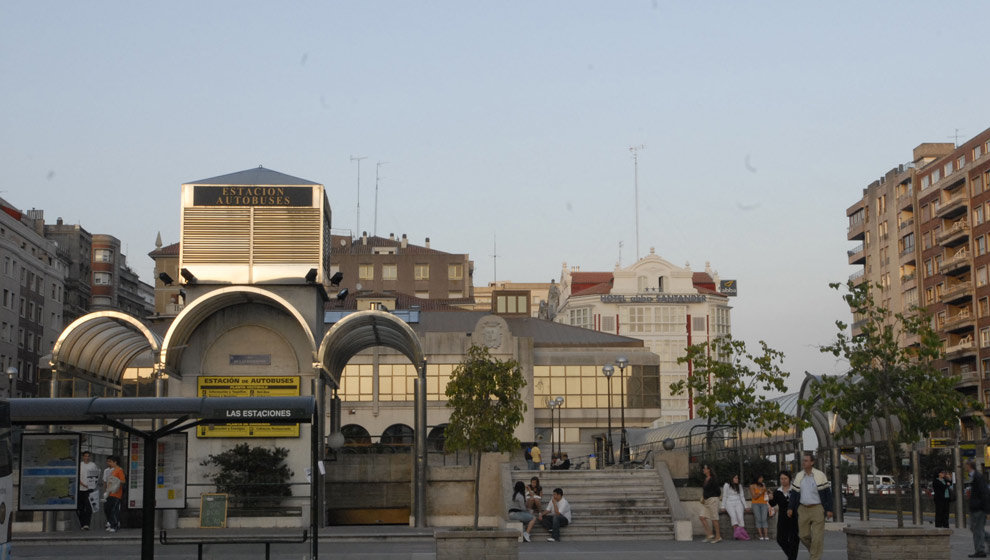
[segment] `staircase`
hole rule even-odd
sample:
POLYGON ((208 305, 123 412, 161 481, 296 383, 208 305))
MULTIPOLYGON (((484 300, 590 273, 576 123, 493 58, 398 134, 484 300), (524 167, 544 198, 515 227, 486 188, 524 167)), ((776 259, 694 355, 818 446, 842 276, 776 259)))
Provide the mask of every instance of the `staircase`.
MULTIPOLYGON (((571 524, 561 530, 562 539, 575 541, 640 539, 655 540, 674 540, 674 523, 664 490, 656 471, 635 469, 630 470, 511 471, 510 495, 516 480, 528 484, 532 476, 538 476, 543 490, 544 508, 551 498, 553 489, 560 487, 572 510, 571 524)), ((538 521, 533 531, 533 539, 541 539, 548 536, 538 521)))

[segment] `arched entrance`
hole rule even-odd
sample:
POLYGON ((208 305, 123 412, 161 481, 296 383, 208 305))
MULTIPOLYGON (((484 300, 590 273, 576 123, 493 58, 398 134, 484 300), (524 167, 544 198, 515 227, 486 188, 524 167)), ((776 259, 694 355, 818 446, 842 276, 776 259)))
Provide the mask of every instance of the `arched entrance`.
POLYGON ((376 310, 367 310, 348 315, 334 325, 324 336, 318 352, 318 360, 334 387, 339 389, 342 372, 350 359, 363 350, 378 346, 390 348, 399 352, 409 359, 416 369, 417 375, 415 383, 413 441, 413 516, 416 527, 426 527, 426 377, 426 363, 422 347, 418 337, 408 324, 390 313, 376 310))

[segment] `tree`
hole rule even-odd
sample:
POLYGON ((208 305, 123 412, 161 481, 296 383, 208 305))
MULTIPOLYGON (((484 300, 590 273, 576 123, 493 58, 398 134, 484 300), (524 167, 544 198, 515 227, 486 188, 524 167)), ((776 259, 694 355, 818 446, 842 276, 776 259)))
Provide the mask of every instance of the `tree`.
POLYGON ((467 450, 475 455, 474 529, 478 527, 481 454, 485 451, 500 450, 504 451, 518 448, 520 442, 514 435, 514 430, 522 421, 526 406, 519 393, 526 383, 519 365, 515 360, 501 361, 489 354, 488 347, 473 345, 469 350, 466 358, 453 372, 446 388, 447 406, 452 409, 450 419, 445 431, 446 447, 449 451, 467 450))
POLYGON ((670 387, 672 395, 679 395, 687 391, 691 393, 699 415, 715 423, 734 427, 738 440, 739 480, 743 482, 742 432, 746 428, 764 431, 768 436, 778 430, 792 428, 803 423, 799 419, 782 411, 778 402, 766 399, 764 395, 771 392, 784 393, 789 374, 780 368, 784 354, 769 347, 764 341, 760 341, 761 355, 753 355, 747 349, 745 342, 726 336, 688 347, 685 356, 678 359, 678 363, 693 363, 693 374, 687 379, 673 383, 670 387))
MULTIPOLYGON (((933 431, 954 427, 960 416, 973 406, 963 394, 955 390, 960 377, 941 373, 934 365, 942 356, 942 342, 932 326, 930 316, 922 309, 914 307, 905 313, 894 313, 876 302, 869 282, 855 285, 851 282, 846 285, 843 297, 858 320, 858 333, 846 322, 836 321, 838 332, 834 342, 820 349, 848 362, 849 372, 843 376, 824 376, 811 387, 811 393, 803 408, 817 401, 821 409, 834 411, 843 422, 836 430, 835 437, 840 438, 864 434, 874 421, 882 423, 888 435, 886 447, 895 480, 901 479, 901 465, 897 453, 898 445, 915 443, 933 431)), ((903 527, 902 492, 898 486, 896 497, 898 527, 903 527)), ((841 290, 844 286, 833 282, 832 289, 841 290)))
POLYGON ((200 463, 205 467, 215 467, 219 469, 207 476, 216 486, 218 492, 227 493, 239 499, 240 502, 246 504, 250 501, 254 501, 255 505, 276 504, 280 503, 282 497, 291 496, 289 480, 293 474, 285 462, 289 450, 281 447, 268 448, 262 447, 251 447, 245 442, 218 454, 210 455, 200 463))

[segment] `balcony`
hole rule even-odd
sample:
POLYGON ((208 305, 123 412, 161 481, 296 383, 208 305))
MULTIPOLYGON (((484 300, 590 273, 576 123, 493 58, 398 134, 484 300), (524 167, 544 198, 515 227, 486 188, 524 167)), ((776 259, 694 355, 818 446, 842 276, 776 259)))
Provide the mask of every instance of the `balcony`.
POLYGON ((949 219, 968 213, 968 199, 964 196, 956 196, 940 206, 936 212, 935 217, 945 219, 949 219))
POLYGON ((942 326, 942 330, 949 332, 959 332, 973 329, 975 319, 968 309, 964 309, 958 313, 950 316, 946 318, 942 326))
POLYGON ((980 375, 973 367, 965 370, 956 371, 952 372, 956 375, 960 376, 960 380, 956 385, 957 388, 964 387, 979 386, 980 382, 980 375))
POLYGON ((912 206, 913 202, 913 193, 909 190, 907 192, 898 196, 896 200, 896 206, 898 210, 903 210, 908 208, 912 206))
POLYGON ((913 218, 909 218, 909 219, 904 220, 899 223, 898 228, 899 230, 903 230, 910 227, 914 224, 914 220, 913 218))
POLYGON ((910 247, 906 248, 899 253, 899 260, 900 264, 905 265, 909 264, 913 266, 916 262, 916 255, 915 246, 911 245, 910 247))
POLYGON ((959 282, 947 284, 942 293, 941 301, 947 304, 956 304, 960 302, 968 300, 972 298, 972 286, 967 278, 959 282))
POLYGON ((969 236, 970 226, 965 220, 960 220, 944 231, 940 232, 936 238, 936 242, 940 245, 951 247, 957 246, 967 241, 969 236))
POLYGON ((968 271, 971 267, 968 250, 960 250, 954 255, 942 262, 939 272, 948 276, 954 276, 962 274, 968 271))
POLYGON ((917 277, 916 273, 911 273, 900 276, 901 290, 904 291, 913 288, 917 287, 917 277))
POLYGON ((847 240, 863 240, 865 237, 865 223, 861 221, 854 224, 850 224, 848 228, 847 235, 847 240))
POLYGON ((972 336, 969 336, 962 339, 954 345, 945 347, 945 358, 951 361, 968 359, 973 357, 978 353, 972 336))
POLYGON ((852 282, 854 284, 858 284, 862 282, 865 278, 865 268, 857 271, 849 276, 849 282, 852 282))
POLYGON ((852 249, 847 251, 847 253, 849 260, 849 264, 852 265, 864 264, 866 259, 864 246, 862 243, 852 249))

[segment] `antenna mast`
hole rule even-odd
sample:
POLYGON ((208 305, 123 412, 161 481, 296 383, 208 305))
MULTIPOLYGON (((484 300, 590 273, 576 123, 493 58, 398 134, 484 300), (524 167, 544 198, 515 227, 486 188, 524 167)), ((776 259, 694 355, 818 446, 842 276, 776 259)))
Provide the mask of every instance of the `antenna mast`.
POLYGON ((639 211, 638 188, 638 154, 639 150, 645 149, 645 145, 641 145, 630 147, 629 149, 633 156, 634 162, 634 179, 635 201, 635 223, 636 233, 635 260, 638 261, 640 252, 639 225, 639 211))
POLYGON ((378 203, 379 183, 380 178, 379 173, 381 167, 389 162, 378 161, 376 165, 376 172, 375 195, 374 218, 374 226, 373 235, 377 236, 378 203))
POLYGON ((356 156, 350 155, 350 161, 357 161, 357 194, 356 217, 356 234, 361 235, 360 224, 360 174, 361 160, 366 159, 366 156, 356 156))
POLYGON ((500 255, 497 255, 497 234, 493 234, 493 254, 491 255, 493 259, 493 288, 496 287, 497 281, 497 259, 500 255))

